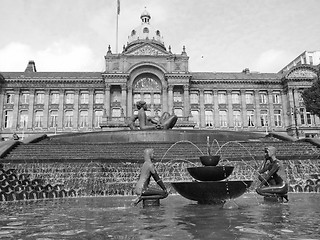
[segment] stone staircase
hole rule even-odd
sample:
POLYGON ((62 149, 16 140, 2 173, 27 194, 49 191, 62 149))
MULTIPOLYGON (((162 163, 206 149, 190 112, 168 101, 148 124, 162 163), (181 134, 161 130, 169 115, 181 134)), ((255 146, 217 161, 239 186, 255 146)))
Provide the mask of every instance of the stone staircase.
MULTIPOLYGON (((49 137, 37 143, 21 144, 16 146, 4 157, 0 161, 1 162, 44 162, 67 161, 83 161, 116 162, 120 161, 139 162, 143 162, 143 152, 145 148, 155 148, 155 161, 170 161, 180 159, 195 162, 199 161, 199 156, 207 153, 207 148, 205 143, 193 143, 186 141, 182 141, 174 143, 166 142, 152 142, 144 143, 140 142, 120 143, 65 143, 57 141, 51 141, 49 137)), ((295 142, 273 141, 270 139, 259 142, 223 142, 219 143, 220 149, 217 143, 212 144, 212 152, 217 153, 229 161, 240 160, 261 160, 264 156, 264 147, 272 145, 277 148, 277 158, 284 160, 293 160, 318 159, 320 155, 320 150, 315 146, 306 142, 295 142)))
MULTIPOLYGON (((187 170, 188 166, 200 166, 199 156, 206 153, 207 148, 206 143, 185 141, 173 142, 148 142, 94 143, 64 142, 58 139, 45 138, 37 143, 20 143, 0 159, 1 163, 8 169, 16 169, 16 174, 26 174, 32 179, 38 179, 52 186, 58 185, 66 189, 74 189, 76 196, 103 195, 132 195, 135 184, 139 176, 140 168, 143 161, 143 152, 145 148, 155 148, 155 164, 160 176, 168 187, 172 181, 193 181, 187 170)), ((218 152, 222 159, 218 165, 231 165, 235 168, 229 180, 256 179, 258 167, 264 157, 264 147, 273 146, 277 148, 277 157, 284 161, 289 177, 290 191, 315 191, 320 192, 320 164, 319 160, 320 150, 312 144, 307 142, 289 142, 271 138, 266 138, 258 141, 220 142, 212 142, 212 153, 218 152)), ((252 190, 256 187, 253 183, 252 190)))

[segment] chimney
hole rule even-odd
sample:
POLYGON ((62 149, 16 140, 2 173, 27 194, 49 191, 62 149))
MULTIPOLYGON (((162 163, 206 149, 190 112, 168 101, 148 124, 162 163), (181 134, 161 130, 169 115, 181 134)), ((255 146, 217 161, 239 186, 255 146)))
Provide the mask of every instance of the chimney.
POLYGON ((245 68, 242 72, 246 74, 249 74, 250 72, 249 68, 245 68))
POLYGON ((25 72, 38 72, 36 71, 35 62, 32 60, 31 59, 28 63, 27 68, 26 66, 25 72))

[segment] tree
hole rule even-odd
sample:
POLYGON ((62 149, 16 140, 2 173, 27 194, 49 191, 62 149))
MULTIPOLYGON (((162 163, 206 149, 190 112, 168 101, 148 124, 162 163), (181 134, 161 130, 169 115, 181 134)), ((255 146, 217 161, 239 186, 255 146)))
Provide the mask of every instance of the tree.
POLYGON ((305 107, 306 105, 306 110, 310 112, 310 113, 318 116, 319 118, 320 116, 320 65, 317 74, 317 78, 316 80, 310 88, 305 89, 303 93, 302 92, 302 97, 304 101, 305 107))

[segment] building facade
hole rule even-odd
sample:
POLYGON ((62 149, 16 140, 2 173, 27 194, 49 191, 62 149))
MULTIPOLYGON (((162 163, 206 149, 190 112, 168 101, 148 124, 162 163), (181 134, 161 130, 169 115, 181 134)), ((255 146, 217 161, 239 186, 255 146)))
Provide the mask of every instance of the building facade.
POLYGON ((284 73, 262 73, 250 72, 248 68, 240 72, 231 73, 217 72, 188 72, 189 59, 185 46, 178 55, 171 52, 171 47, 166 48, 160 31, 150 24, 151 15, 145 10, 141 15, 141 25, 131 31, 126 45, 121 53, 112 53, 110 45, 105 56, 105 72, 37 72, 34 61, 29 62, 24 72, 0 72, 1 91, 0 96, 0 110, 1 114, 0 125, 2 138, 7 139, 15 132, 21 137, 40 133, 53 134, 120 129, 128 129, 127 120, 137 111, 135 103, 140 100, 144 100, 148 105, 147 115, 158 117, 164 112, 174 113, 179 117, 175 128, 208 129, 219 129, 239 131, 268 132, 273 131, 287 133, 292 136, 305 137, 315 137, 320 133, 319 118, 307 112, 303 104, 301 93, 304 89, 310 87, 317 76, 318 66, 303 64, 294 66, 284 73))
POLYGON ((279 73, 284 73, 288 71, 294 67, 300 65, 304 64, 311 65, 315 66, 320 64, 320 51, 305 51, 302 53, 292 61, 280 70, 279 73))

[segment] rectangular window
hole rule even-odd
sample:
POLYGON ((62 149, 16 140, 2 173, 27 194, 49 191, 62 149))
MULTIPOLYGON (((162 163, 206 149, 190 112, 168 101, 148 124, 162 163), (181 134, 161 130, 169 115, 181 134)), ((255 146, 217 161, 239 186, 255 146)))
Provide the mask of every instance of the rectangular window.
POLYGON ((65 112, 65 122, 64 120, 65 127, 72 127, 73 125, 73 111, 68 110, 68 111, 65 112))
POLYGON ((223 127, 227 127, 227 112, 222 110, 220 111, 219 112, 219 118, 220 126, 223 127))
POLYGON ((20 117, 19 122, 20 128, 26 129, 25 128, 27 127, 28 119, 28 111, 21 111, 20 113, 20 117))
POLYGON ((96 112, 95 110, 94 117, 94 126, 96 127, 100 127, 100 125, 102 121, 103 111, 99 110, 97 110, 96 112))
POLYGON ((279 110, 274 110, 274 122, 275 126, 280 127, 282 125, 281 118, 281 111, 279 110))
POLYGON ((52 111, 50 111, 49 120, 49 126, 52 127, 57 127, 58 111, 54 110, 52 111))
POLYGON ((160 94, 159 93, 155 93, 154 96, 154 104, 160 104, 161 103, 160 98, 160 94))
POLYGON ((232 104, 240 104, 240 92, 232 92, 232 96, 231 94, 232 98, 232 104))
POLYGON ((249 128, 250 126, 254 126, 254 111, 252 110, 247 110, 247 118, 249 128))
POLYGON ((104 97, 103 93, 95 93, 95 103, 98 104, 103 104, 104 97))
POLYGON ((174 102, 182 102, 182 95, 180 91, 175 91, 174 90, 173 95, 174 102))
POLYGON ((80 104, 88 104, 89 102, 89 94, 84 92, 83 91, 80 95, 80 104))
POLYGON ((195 92, 194 92, 190 94, 190 103, 193 104, 199 104, 199 94, 195 92))
POLYGON ((36 95, 36 104, 44 104, 44 93, 40 92, 37 92, 36 95))
POLYGON ((134 96, 134 104, 135 104, 139 101, 141 100, 141 96, 140 93, 135 93, 134 96))
POLYGON ((213 95, 211 91, 208 91, 204 92, 204 104, 213 104, 213 95))
POLYGON ((6 111, 5 111, 4 126, 4 128, 12 128, 13 118, 13 112, 8 110, 6 111))
POLYGON ((175 107, 174 112, 177 117, 182 117, 183 116, 183 112, 181 108, 176 108, 175 107))
POLYGON ((218 92, 218 104, 226 104, 227 100, 226 102, 226 92, 222 91, 224 92, 218 92))
POLYGON ((151 104, 151 94, 149 93, 145 93, 144 96, 144 100, 147 104, 151 104))
POLYGON ((20 103, 23 104, 28 104, 29 102, 29 93, 25 92, 21 93, 20 103))
POLYGON ((79 123, 80 127, 88 127, 88 111, 82 111, 80 112, 80 116, 79 123))
POLYGON ((242 123, 241 119, 240 112, 239 110, 234 110, 233 112, 233 116, 234 126, 237 127, 241 127, 242 123))
POLYGON ((281 102, 281 97, 280 92, 273 92, 273 103, 276 104, 280 104, 281 102))
POLYGON ((306 114, 307 124, 310 125, 312 124, 311 117, 311 113, 310 112, 306 112, 306 114))
POLYGON ((50 98, 50 103, 53 104, 59 104, 59 99, 60 95, 61 94, 57 93, 52 92, 50 98))
POLYGON ((74 93, 66 93, 66 98, 65 103, 68 104, 74 104, 74 93))
POLYGON ((34 126, 39 128, 43 127, 43 111, 36 111, 35 114, 35 124, 34 126))
POLYGON ((13 104, 14 102, 14 94, 12 93, 6 93, 6 103, 9 104, 13 104))
POLYGON ((112 93, 112 102, 120 102, 121 100, 121 94, 120 90, 114 90, 112 93))
POLYGON ((267 121, 268 114, 267 110, 261 110, 260 114, 261 126, 268 126, 268 119, 267 121))
POLYGON ((245 96, 246 100, 246 104, 253 104, 254 102, 254 97, 253 92, 246 92, 245 96))
POLYGON ((306 121, 305 123, 305 109, 304 108, 300 108, 300 112, 301 124, 304 125, 305 125, 306 121))
POLYGON ((195 127, 199 127, 200 123, 199 112, 195 110, 191 110, 192 120, 196 125, 195 126, 195 127))
POLYGON ((267 92, 260 92, 259 94, 260 104, 267 104, 267 92))
POLYGON ((205 121, 206 127, 212 127, 213 125, 213 112, 209 110, 206 110, 205 113, 205 121))
POLYGON ((113 108, 112 111, 112 117, 121 117, 121 112, 120 108, 113 108))

